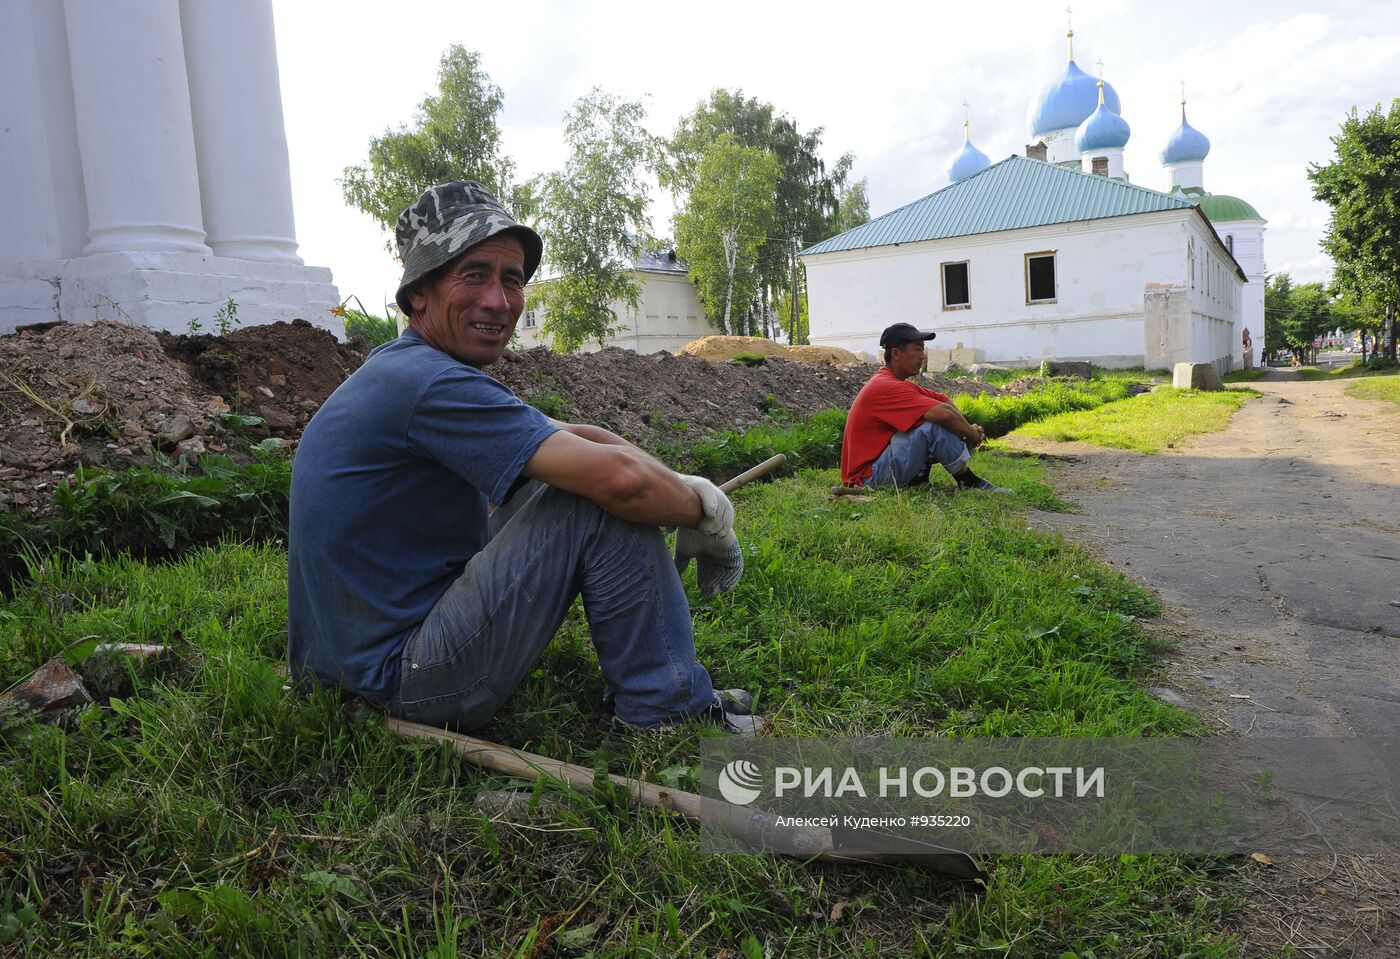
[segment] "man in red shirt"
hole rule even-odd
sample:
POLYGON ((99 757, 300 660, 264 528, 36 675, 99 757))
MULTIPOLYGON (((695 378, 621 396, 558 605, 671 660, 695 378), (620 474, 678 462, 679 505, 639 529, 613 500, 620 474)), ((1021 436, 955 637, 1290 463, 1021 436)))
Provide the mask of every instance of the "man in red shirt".
POLYGON ((847 485, 874 488, 890 486, 904 487, 927 481, 930 465, 936 462, 949 472, 960 489, 1002 493, 1013 492, 980 478, 968 468, 971 452, 987 439, 981 427, 969 422, 945 395, 910 382, 925 365, 925 343, 937 334, 919 330, 907 323, 896 323, 884 329, 879 343, 884 349, 885 366, 867 382, 855 399, 846 424, 841 459, 842 482, 847 485))

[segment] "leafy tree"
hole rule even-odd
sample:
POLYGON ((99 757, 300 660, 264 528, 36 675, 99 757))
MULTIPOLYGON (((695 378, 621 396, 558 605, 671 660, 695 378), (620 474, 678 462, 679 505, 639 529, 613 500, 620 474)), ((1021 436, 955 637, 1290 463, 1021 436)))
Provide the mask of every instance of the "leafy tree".
POLYGON ((569 353, 591 340, 601 345, 618 324, 612 305, 619 300, 635 310, 641 289, 630 273, 649 227, 646 211, 648 199, 644 173, 652 142, 643 125, 646 113, 640 103, 620 99, 597 88, 578 100, 566 118, 565 138, 571 152, 563 170, 546 176, 537 184, 539 229, 547 238, 544 263, 554 278, 541 283, 531 299, 545 309, 544 329, 555 349, 569 353))
POLYGON ((1266 343, 1285 343, 1292 352, 1301 359, 1307 358, 1316 338, 1336 328, 1340 319, 1334 308, 1333 298, 1321 283, 1293 284, 1287 272, 1270 277, 1265 289, 1266 343))
POLYGON ((511 187, 515 164, 502 153, 497 118, 503 104, 502 92, 481 68, 479 55, 454 44, 442 56, 438 76, 438 93, 420 102, 413 126, 402 126, 370 139, 368 165, 347 165, 339 182, 347 203, 375 218, 391 235, 399 214, 431 185, 458 179, 477 179, 512 206, 517 216, 528 214, 528 193, 511 187))
POLYGON ((1332 214, 1322 246, 1338 266, 1334 281, 1352 303, 1383 301, 1390 331, 1387 357, 1395 359, 1395 327, 1400 289, 1400 98, 1396 98, 1387 110, 1380 104, 1363 117, 1354 108, 1342 123, 1340 133, 1332 138, 1337 158, 1326 165, 1310 164, 1308 175, 1314 186, 1314 196, 1332 207, 1332 214))
POLYGON ((708 315, 724 334, 747 334, 757 326, 750 306, 763 279, 761 253, 774 228, 776 217, 774 190, 782 171, 778 160, 765 150, 741 146, 733 136, 725 134, 705 148, 697 169, 696 183, 683 210, 675 218, 677 253, 690 267, 690 275, 708 315))
POLYGON ((845 232, 869 221, 868 180, 864 178, 847 185, 840 193, 838 200, 838 210, 833 225, 833 234, 845 232))
POLYGON ((790 284, 790 260, 793 237, 805 246, 840 232, 841 194, 854 158, 847 153, 828 170, 819 153, 823 128, 802 132, 793 119, 755 98, 745 99, 741 90, 717 89, 691 113, 681 119, 666 146, 658 174, 662 186, 672 191, 680 209, 701 181, 701 165, 706 149, 727 134, 738 146, 767 151, 780 163, 769 239, 759 248, 759 281, 750 300, 737 299, 732 308, 746 315, 746 324, 752 325, 755 317, 767 322, 768 308, 776 291, 790 284))

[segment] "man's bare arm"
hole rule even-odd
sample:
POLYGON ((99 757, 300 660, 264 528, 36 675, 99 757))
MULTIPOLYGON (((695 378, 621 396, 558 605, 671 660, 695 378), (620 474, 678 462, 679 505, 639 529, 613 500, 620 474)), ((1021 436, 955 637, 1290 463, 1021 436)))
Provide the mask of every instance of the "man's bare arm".
MULTIPOLYGON (((524 467, 524 475, 591 500, 612 514, 629 521, 651 525, 697 527, 703 517, 700 497, 665 465, 631 444, 595 441, 568 430, 562 430, 547 437, 524 467)), ((604 429, 603 434, 618 439, 604 429)))
POLYGON ((560 429, 593 442, 606 445, 635 446, 619 436, 603 428, 587 424, 577 424, 560 421, 550 418, 550 422, 560 429))
POLYGON ((943 426, 964 439, 970 449, 974 449, 981 445, 986 439, 985 433, 981 427, 968 421, 953 403, 937 403, 924 413, 923 420, 943 426))

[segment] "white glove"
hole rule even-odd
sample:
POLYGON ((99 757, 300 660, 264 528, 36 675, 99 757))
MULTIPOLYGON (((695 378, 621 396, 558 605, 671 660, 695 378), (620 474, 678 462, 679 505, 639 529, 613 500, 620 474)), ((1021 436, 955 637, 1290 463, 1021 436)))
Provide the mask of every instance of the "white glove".
POLYGON ((726 494, 710 481, 700 476, 684 474, 680 474, 680 479, 699 496, 702 504, 703 516, 698 528, 701 534, 711 535, 732 531, 734 518, 734 509, 726 494))
POLYGON ((740 580, 743 570, 743 555, 733 529, 734 509, 727 496, 712 482, 702 477, 682 474, 679 478, 700 497, 704 516, 696 529, 681 528, 677 532, 675 562, 678 573, 684 573, 693 556, 697 563, 697 583, 703 595, 712 595, 732 589, 740 580))

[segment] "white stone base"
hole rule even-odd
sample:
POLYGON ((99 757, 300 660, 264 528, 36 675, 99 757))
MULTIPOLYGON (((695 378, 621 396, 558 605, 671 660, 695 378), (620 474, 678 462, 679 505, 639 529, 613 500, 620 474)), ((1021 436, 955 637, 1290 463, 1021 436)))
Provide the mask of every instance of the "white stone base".
POLYGON ((285 263, 264 262, 188 253, 154 252, 120 252, 38 263, 0 263, 0 334, 11 332, 18 326, 43 321, 89 322, 100 319, 124 322, 176 333, 190 333, 192 320, 198 322, 199 332, 216 333, 215 314, 231 298, 236 302, 239 325, 244 327, 300 318, 344 338, 343 320, 329 311, 341 302, 329 269, 285 263))

